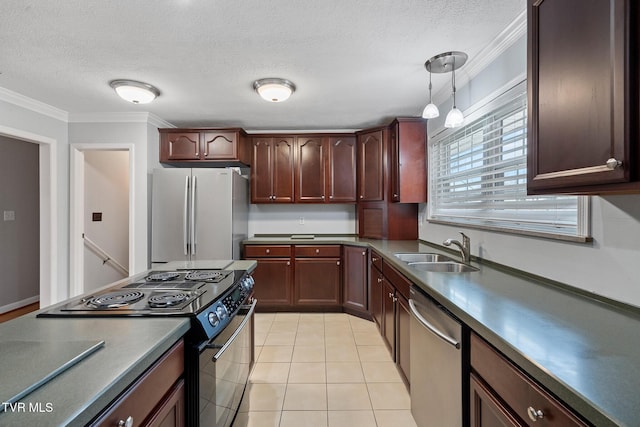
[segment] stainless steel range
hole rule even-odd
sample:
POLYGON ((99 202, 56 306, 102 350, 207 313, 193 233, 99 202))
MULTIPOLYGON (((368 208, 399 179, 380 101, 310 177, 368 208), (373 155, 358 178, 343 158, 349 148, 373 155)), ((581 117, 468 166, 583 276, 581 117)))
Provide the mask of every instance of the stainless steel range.
POLYGON ((201 425, 229 426, 235 417, 246 385, 253 360, 253 313, 256 302, 252 297, 254 279, 244 270, 180 270, 174 271, 154 271, 129 282, 70 302, 38 315, 38 317, 59 317, 82 316, 86 317, 133 316, 184 316, 190 318, 192 327, 186 337, 185 363, 186 425, 193 426, 201 425), (224 368, 223 375, 217 372, 224 368))

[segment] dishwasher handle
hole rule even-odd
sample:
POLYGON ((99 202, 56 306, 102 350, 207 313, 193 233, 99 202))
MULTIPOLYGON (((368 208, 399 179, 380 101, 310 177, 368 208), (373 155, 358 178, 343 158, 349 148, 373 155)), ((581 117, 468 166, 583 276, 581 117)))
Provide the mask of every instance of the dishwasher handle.
POLYGON ((427 329, 443 340, 457 349, 460 349, 461 347, 460 343, 439 330, 435 327, 422 316, 418 311, 416 307, 416 304, 413 299, 409 299, 409 305, 412 313, 419 322, 427 329))

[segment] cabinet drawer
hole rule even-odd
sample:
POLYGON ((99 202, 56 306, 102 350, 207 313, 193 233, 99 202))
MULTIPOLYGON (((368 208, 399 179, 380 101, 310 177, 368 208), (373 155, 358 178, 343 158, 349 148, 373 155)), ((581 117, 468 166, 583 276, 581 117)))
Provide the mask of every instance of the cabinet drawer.
POLYGON ((184 342, 181 340, 170 349, 123 394, 91 425, 96 426, 118 426, 120 421, 131 417, 134 421, 134 425, 139 425, 152 414, 163 409, 164 397, 168 396, 177 380, 182 376, 184 369, 184 342))
POLYGON ((588 425, 577 418, 559 401, 527 377, 514 365, 493 349, 482 339, 471 333, 471 362, 472 370, 478 374, 512 410, 516 415, 530 425, 538 425, 529 416, 529 411, 541 411, 543 426, 584 426, 588 425))
POLYGON ((382 272, 383 266, 382 262, 382 258, 379 254, 372 250, 370 254, 371 254, 371 264, 377 268, 380 272, 382 272))
POLYGON ((291 245, 248 245, 244 247, 245 257, 291 257, 291 245))
POLYGON ((341 249, 340 245, 295 245, 295 257, 341 257, 341 249))
POLYGON ((383 274, 388 281, 408 300, 409 298, 409 291, 411 283, 408 279, 388 263, 385 261, 383 261, 383 274))

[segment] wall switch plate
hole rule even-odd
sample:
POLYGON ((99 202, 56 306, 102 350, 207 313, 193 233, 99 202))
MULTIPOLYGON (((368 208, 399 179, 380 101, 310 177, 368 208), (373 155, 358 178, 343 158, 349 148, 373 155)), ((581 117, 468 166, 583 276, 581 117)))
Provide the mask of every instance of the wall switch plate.
POLYGON ((299 219, 299 223, 300 225, 304 225, 305 221, 305 218, 304 217, 300 217, 299 219))
POLYGON ((4 211, 4 221, 14 221, 15 219, 15 211, 4 211))

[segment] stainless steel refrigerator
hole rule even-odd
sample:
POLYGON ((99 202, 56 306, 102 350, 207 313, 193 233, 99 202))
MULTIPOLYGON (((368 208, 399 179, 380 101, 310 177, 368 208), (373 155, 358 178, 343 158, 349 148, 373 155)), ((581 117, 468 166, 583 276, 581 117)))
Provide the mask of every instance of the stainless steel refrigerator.
POLYGON ((248 229, 248 206, 249 194, 248 179, 238 173, 236 169, 228 168, 164 168, 154 170, 152 185, 152 263, 164 263, 174 261, 185 261, 195 263, 204 260, 229 260, 241 258, 241 241, 247 237, 248 229))

